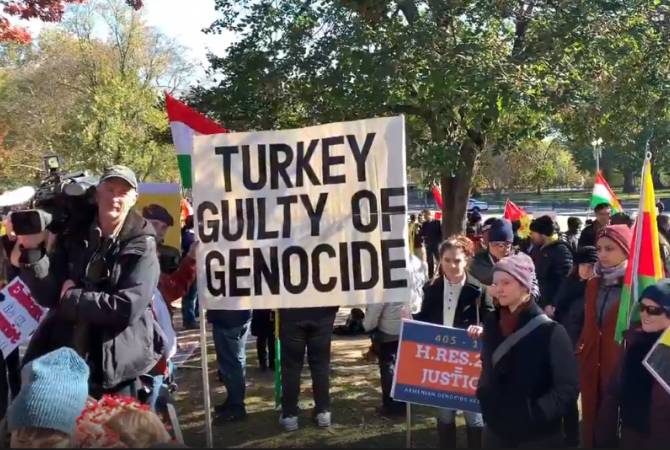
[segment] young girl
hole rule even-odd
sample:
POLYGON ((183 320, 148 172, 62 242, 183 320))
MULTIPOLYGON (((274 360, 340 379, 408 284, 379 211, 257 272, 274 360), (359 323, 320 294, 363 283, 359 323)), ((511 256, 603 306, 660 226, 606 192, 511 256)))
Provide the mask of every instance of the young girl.
MULTIPOLYGON (((670 437, 670 395, 658 382, 645 367, 642 362, 661 335, 670 325, 670 280, 665 279, 644 290, 640 306, 641 325, 626 332, 626 348, 619 369, 603 399, 603 404, 597 421, 596 434, 598 442, 609 447, 615 447, 617 443, 617 434, 604 434, 618 429, 606 426, 600 427, 600 422, 610 423, 620 418, 621 431, 620 442, 622 448, 660 448, 667 447, 670 437)), ((667 358, 660 351, 661 358, 667 358)))
MULTIPOLYGON (((602 230, 597 241, 598 260, 594 269, 596 277, 591 279, 587 284, 585 298, 585 318, 582 334, 577 345, 576 353, 579 365, 582 408, 582 445, 587 448, 600 445, 595 439, 595 422, 601 403, 603 392, 611 381, 619 364, 623 348, 616 342, 614 337, 618 315, 619 305, 632 235, 632 230, 625 225, 609 225, 602 230)), ((606 435, 615 434, 616 420, 609 423, 602 422, 598 425, 611 429, 602 432, 606 435)))
POLYGON ((485 424, 483 443, 485 448, 528 448, 563 447, 562 418, 568 409, 576 400, 578 393, 577 369, 572 345, 564 328, 547 317, 533 299, 538 294, 533 261, 526 254, 518 254, 503 259, 494 266, 493 293, 500 306, 496 312, 488 315, 482 327, 470 327, 469 334, 473 337, 482 337, 482 371, 477 391, 485 424))
MULTIPOLYGON (((471 325, 477 325, 487 313, 494 309, 492 304, 486 301, 479 286, 476 281, 468 277, 465 269, 473 255, 473 244, 467 237, 461 235, 450 238, 441 244, 439 251, 439 261, 438 272, 435 278, 424 286, 424 298, 421 310, 415 317, 416 320, 457 328, 467 329, 471 325)), ((455 421, 456 411, 449 409, 441 409, 439 415, 437 424, 440 448, 449 448, 456 447, 456 426, 455 421)), ((468 447, 481 447, 481 431, 483 423, 481 414, 464 412, 467 427, 468 447)))

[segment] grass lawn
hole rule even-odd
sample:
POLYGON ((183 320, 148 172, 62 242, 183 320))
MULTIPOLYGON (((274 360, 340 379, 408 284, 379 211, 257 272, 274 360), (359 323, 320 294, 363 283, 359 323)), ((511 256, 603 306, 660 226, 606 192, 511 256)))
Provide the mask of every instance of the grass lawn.
MULTIPOLYGON (((260 372, 257 368, 257 362, 254 345, 248 345, 247 358, 247 401, 248 417, 243 421, 235 423, 213 423, 214 447, 263 447, 267 448, 288 447, 347 447, 400 448, 405 446, 405 419, 392 420, 379 416, 374 409, 381 404, 378 366, 362 359, 362 353, 369 347, 368 337, 334 337, 332 353, 331 397, 332 401, 333 425, 330 429, 319 429, 310 420, 313 404, 311 396, 311 383, 306 366, 302 378, 300 430, 287 434, 278 424, 278 412, 274 409, 273 372, 260 372)), ((205 446, 203 401, 199 349, 178 372, 177 379, 179 387, 176 397, 177 408, 186 444, 192 446, 205 446)), ((425 448, 437 447, 434 409, 426 407, 413 407, 413 446, 425 448)), ((225 390, 217 379, 213 345, 209 347, 210 379, 213 406, 225 400, 225 390)), ((197 340, 198 332, 181 332, 180 342, 197 340)), ((465 447, 465 427, 459 416, 459 445, 465 447)))

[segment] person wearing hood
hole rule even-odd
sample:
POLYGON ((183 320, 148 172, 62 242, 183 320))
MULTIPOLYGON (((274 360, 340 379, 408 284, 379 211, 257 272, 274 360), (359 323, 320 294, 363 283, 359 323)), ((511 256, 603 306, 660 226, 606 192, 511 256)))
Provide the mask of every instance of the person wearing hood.
POLYGON ((549 316, 553 317, 555 306, 555 297, 563 281, 568 275, 572 268, 572 253, 568 244, 559 239, 553 219, 547 215, 534 219, 530 226, 532 241, 538 250, 535 262, 540 294, 538 305, 543 308, 549 316))
MULTIPOLYGON (((424 285, 424 299, 421 311, 413 317, 417 320, 454 328, 466 329, 472 325, 479 325, 486 315, 493 311, 493 304, 484 297, 483 292, 477 281, 472 279, 466 271, 467 264, 473 253, 473 244, 465 235, 451 237, 440 245, 438 276, 424 285)), ((456 448, 456 411, 451 409, 440 409, 437 423, 439 443, 440 448, 456 448)), ((481 413, 464 412, 467 429, 468 447, 477 448, 481 446, 481 432, 483 425, 481 413)))
POLYGON ((12 255, 12 264, 20 268, 21 277, 38 303, 51 310, 32 338, 24 360, 24 364, 59 347, 71 346, 84 356, 90 368, 90 383, 91 395, 97 397, 107 394, 137 395, 139 376, 148 373, 161 358, 165 343, 165 338, 154 317, 151 307, 154 291, 158 283, 160 272, 155 234, 152 225, 133 209, 137 196, 137 179, 132 170, 124 166, 113 166, 105 170, 96 189, 97 216, 90 224, 58 236, 53 251, 47 251, 47 233, 18 236, 12 255))
POLYGON ((533 261, 526 254, 521 253, 503 259, 494 266, 493 292, 500 305, 496 311, 485 318, 483 327, 472 326, 467 330, 470 337, 482 339, 481 357, 482 370, 478 385, 477 392, 485 425, 483 436, 483 448, 554 448, 563 446, 562 418, 578 397, 578 379, 576 362, 571 342, 563 326, 547 317, 534 299, 538 291, 533 261))
MULTIPOLYGON (((587 448, 596 447, 601 445, 596 439, 596 418, 602 405, 602 395, 608 384, 613 378, 622 354, 622 346, 615 341, 615 334, 622 288, 632 239, 632 230, 625 225, 608 225, 602 230, 597 242, 598 260, 594 268, 595 277, 587 282, 585 294, 585 316, 583 330, 577 345, 576 352, 579 366, 582 409, 582 445, 587 448)), ((600 431, 605 435, 611 435, 616 427, 616 422, 603 421, 598 425, 608 429, 600 431)))
POLYGON ((670 326, 670 280, 665 279, 645 289, 642 294, 639 307, 641 323, 626 332, 625 336, 626 348, 617 372, 605 393, 596 428, 597 439, 603 446, 614 447, 618 444, 622 448, 666 448, 670 440, 670 394, 652 375, 642 363, 660 337, 670 326), (613 428, 607 424, 618 421, 620 426, 613 428), (620 428, 620 435, 615 434, 620 428))

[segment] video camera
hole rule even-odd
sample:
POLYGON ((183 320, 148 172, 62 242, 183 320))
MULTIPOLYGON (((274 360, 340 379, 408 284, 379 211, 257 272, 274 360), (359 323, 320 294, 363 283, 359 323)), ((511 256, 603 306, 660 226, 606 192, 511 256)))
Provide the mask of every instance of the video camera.
POLYGON ((46 156, 44 162, 46 176, 40 184, 32 201, 32 209, 16 211, 11 214, 12 226, 15 234, 20 235, 36 234, 46 230, 56 234, 64 233, 76 227, 85 225, 91 222, 95 216, 96 208, 94 194, 99 178, 91 176, 85 171, 64 174, 61 170, 61 159, 57 156, 46 156))

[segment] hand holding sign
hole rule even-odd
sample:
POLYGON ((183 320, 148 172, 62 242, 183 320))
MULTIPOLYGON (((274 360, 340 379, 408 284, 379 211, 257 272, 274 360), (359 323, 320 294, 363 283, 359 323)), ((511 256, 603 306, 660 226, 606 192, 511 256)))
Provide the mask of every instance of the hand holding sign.
POLYGON ((471 325, 473 326, 468 327, 467 332, 469 337, 473 339, 478 339, 482 336, 483 332, 483 327, 475 325, 471 325))

